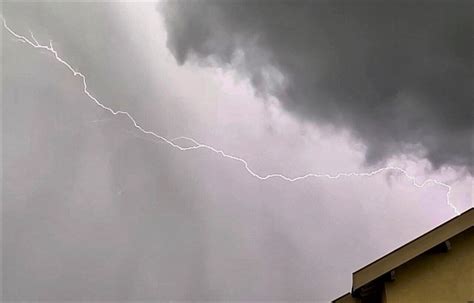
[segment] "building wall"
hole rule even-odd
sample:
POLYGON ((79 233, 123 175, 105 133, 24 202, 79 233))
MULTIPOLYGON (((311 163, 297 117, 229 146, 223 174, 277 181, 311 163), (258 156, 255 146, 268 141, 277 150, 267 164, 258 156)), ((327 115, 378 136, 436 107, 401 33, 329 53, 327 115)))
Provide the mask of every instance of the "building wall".
POLYGON ((451 239, 451 250, 446 253, 424 254, 397 268, 395 272, 395 281, 385 283, 385 299, 387 303, 416 303, 420 302, 447 303, 453 303, 457 302, 464 303, 474 300, 474 228, 471 228, 451 239))

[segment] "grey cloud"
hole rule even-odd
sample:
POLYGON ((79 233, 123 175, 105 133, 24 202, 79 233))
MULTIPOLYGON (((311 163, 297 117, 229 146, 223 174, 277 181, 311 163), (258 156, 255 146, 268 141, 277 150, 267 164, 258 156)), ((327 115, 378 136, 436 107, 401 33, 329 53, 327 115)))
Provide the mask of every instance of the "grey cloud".
POLYGON ((289 111, 305 119, 348 129, 367 146, 366 159, 368 164, 374 164, 400 154, 414 154, 428 159, 436 169, 442 166, 466 167, 472 174, 473 168, 472 145, 473 140, 472 71, 473 36, 472 5, 468 1, 444 2, 420 2, 412 3, 397 1, 381 4, 368 1, 355 2, 342 1, 258 2, 236 1, 170 1, 160 6, 168 33, 168 46, 180 64, 193 58, 199 62, 223 65, 235 68, 251 80, 258 94, 277 96, 289 111), (269 68, 279 71, 282 77, 275 76, 269 68))
MULTIPOLYGON (((423 190, 410 186, 405 177, 388 188, 382 177, 333 180, 307 180, 295 183, 272 180, 261 182, 249 176, 240 164, 203 151, 181 153, 136 131, 127 119, 108 114, 83 95, 80 80, 45 52, 29 48, 3 30, 2 59, 2 174, 2 301, 157 301, 182 300, 205 301, 228 300, 263 301, 328 301, 350 288, 351 272, 452 216, 451 210, 446 204, 444 187, 427 187, 423 190)), ((203 86, 193 77, 185 78, 172 61, 154 52, 168 53, 161 47, 146 49, 148 34, 137 32, 135 42, 127 27, 137 21, 131 17, 122 19, 117 16, 121 3, 8 2, 4 4, 2 14, 14 30, 27 36, 30 28, 40 42, 51 40, 62 57, 87 76, 90 91, 108 106, 129 111, 146 128, 171 137, 192 134, 197 138, 214 137, 207 142, 223 148, 226 141, 212 134, 216 129, 196 127, 191 113, 180 110, 174 91, 183 90, 200 100, 199 93, 214 88, 203 86), (155 54, 166 68, 153 70, 148 62, 139 60, 147 54, 155 54)), ((265 69, 253 82, 270 91, 279 87, 266 83, 279 79, 270 69, 271 58, 242 35, 235 36, 253 55, 239 53, 242 71, 264 62, 265 69)), ((246 157, 252 165, 261 165, 259 172, 272 172, 271 161, 259 161, 266 157, 276 157, 264 146, 292 144, 289 133, 279 137, 261 136, 263 149, 239 141, 242 150, 224 149, 246 157)), ((200 106, 203 120, 224 119, 223 124, 235 121, 230 110, 219 117, 200 106)), ((309 151, 301 154, 283 149, 281 158, 304 162, 309 151)), ((250 125, 259 126, 261 116, 254 113, 239 129, 253 130, 250 125)), ((223 106, 232 102, 209 93, 213 103, 223 106)), ((333 149, 341 149, 341 140, 327 143, 333 149)), ((162 34, 161 26, 152 32, 162 34)))

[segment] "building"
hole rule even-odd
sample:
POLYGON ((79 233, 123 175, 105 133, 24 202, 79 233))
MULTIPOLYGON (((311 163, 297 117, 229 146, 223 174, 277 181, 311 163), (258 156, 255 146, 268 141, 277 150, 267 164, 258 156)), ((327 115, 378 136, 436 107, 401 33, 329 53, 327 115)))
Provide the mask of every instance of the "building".
POLYGON ((465 212, 366 266, 353 273, 352 278, 352 291, 332 301, 336 303, 396 303, 441 302, 445 303, 458 302, 463 303, 474 302, 474 207, 465 212))

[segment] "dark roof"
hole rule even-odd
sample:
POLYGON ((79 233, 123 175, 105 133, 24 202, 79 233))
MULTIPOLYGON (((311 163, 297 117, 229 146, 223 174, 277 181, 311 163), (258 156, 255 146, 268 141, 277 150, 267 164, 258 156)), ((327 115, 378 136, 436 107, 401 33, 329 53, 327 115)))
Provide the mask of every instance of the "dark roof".
MULTIPOLYGON (((474 226, 474 207, 468 210, 426 233, 382 257, 367 265, 353 273, 352 282, 352 294, 356 293, 361 287, 389 273, 401 265, 409 261, 433 248, 468 229, 474 226)), ((352 296, 349 294, 345 294, 332 302, 357 302, 355 301, 350 301, 352 296)))
POLYGON ((344 295, 343 295, 340 297, 332 301, 332 302, 341 303, 353 303, 357 302, 355 298, 350 294, 352 293, 348 293, 344 295))
POLYGON ((470 209, 415 239, 353 273, 353 282, 352 289, 353 291, 381 276, 443 242, 446 241, 474 225, 474 207, 470 209))

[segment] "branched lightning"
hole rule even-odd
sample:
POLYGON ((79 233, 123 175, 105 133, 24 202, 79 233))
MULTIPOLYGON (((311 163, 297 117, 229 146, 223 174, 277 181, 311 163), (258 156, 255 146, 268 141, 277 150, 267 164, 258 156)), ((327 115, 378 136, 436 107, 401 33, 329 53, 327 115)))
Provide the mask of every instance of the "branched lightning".
POLYGON ((79 77, 82 81, 84 94, 98 106, 114 115, 119 115, 126 116, 141 133, 151 136, 162 141, 172 147, 180 151, 188 151, 200 149, 205 149, 228 159, 240 162, 249 174, 259 180, 280 179, 290 182, 294 182, 310 178, 315 178, 338 179, 344 177, 370 177, 388 171, 393 171, 401 173, 416 187, 421 188, 429 184, 434 184, 443 187, 447 190, 446 195, 446 202, 453 210, 456 215, 461 214, 456 206, 451 203, 450 198, 452 187, 446 183, 433 179, 426 179, 423 183, 418 183, 415 176, 410 175, 405 169, 399 167, 389 166, 385 167, 369 172, 349 172, 333 174, 308 173, 297 177, 289 177, 279 173, 274 173, 265 175, 261 175, 252 170, 247 161, 241 158, 227 153, 222 150, 216 148, 199 142, 194 139, 187 137, 181 137, 169 139, 152 131, 144 129, 135 119, 131 114, 126 111, 112 109, 102 103, 88 91, 88 88, 85 75, 75 70, 70 64, 60 57, 54 48, 51 39, 48 45, 41 45, 30 30, 31 39, 16 33, 7 25, 6 21, 2 16, 4 28, 16 39, 36 49, 46 50, 53 55, 55 59, 69 69, 75 77, 79 77), (181 146, 175 142, 181 140, 193 143, 189 146, 181 146))

